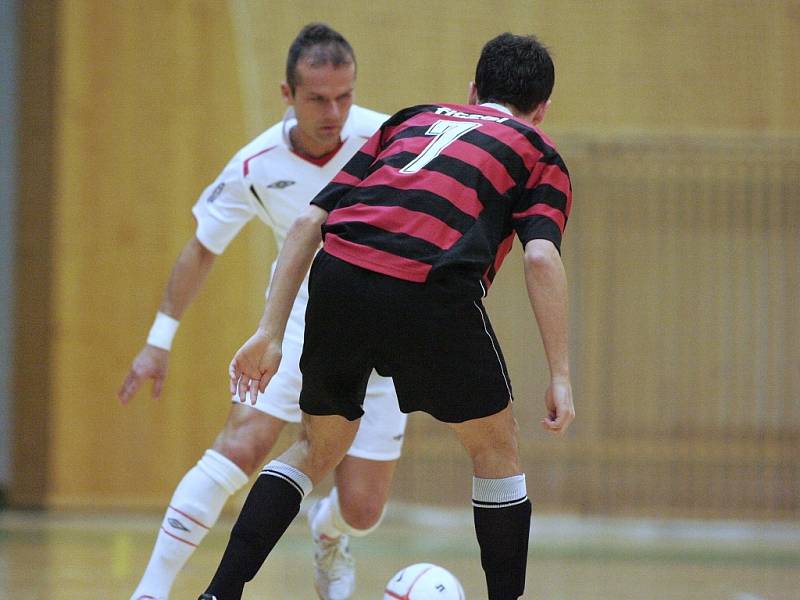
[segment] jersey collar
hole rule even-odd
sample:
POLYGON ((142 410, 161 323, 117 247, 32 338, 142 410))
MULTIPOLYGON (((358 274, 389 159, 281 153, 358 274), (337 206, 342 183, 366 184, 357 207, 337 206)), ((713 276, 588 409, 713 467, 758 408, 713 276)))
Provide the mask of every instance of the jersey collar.
POLYGON ((337 154, 348 138, 352 130, 353 112, 353 106, 352 105, 346 121, 340 134, 340 143, 334 150, 322 156, 314 158, 300 153, 295 150, 291 141, 290 132, 297 122, 296 115, 293 107, 289 106, 285 111, 282 122, 282 135, 283 141, 287 148, 297 156, 317 166, 322 167, 332 158, 337 154))
POLYGON ((282 137, 285 144, 289 149, 292 149, 292 145, 289 134, 293 126, 296 125, 296 115, 293 107, 289 106, 285 111, 282 122, 282 137))
POLYGON ((339 145, 329 152, 318 157, 309 156, 298 152, 293 148, 290 147, 292 153, 304 160, 319 167, 325 166, 341 149, 344 144, 344 140, 340 140, 339 145))
POLYGON ((487 102, 479 105, 482 106, 494 109, 505 113, 514 116, 510 109, 503 105, 497 103, 487 102))

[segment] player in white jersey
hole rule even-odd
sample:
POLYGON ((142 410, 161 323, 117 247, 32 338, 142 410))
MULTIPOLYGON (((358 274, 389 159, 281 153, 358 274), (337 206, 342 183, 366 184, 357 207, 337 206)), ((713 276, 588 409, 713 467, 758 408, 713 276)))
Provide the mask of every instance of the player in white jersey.
MULTIPOLYGON (((136 358, 118 396, 126 404, 146 379, 153 379, 153 397, 158 397, 166 374, 169 351, 179 319, 201 286, 215 259, 248 221, 257 217, 273 230, 279 251, 295 218, 383 122, 387 116, 352 104, 355 79, 355 56, 345 38, 323 24, 312 24, 302 29, 290 48, 282 93, 289 106, 284 120, 264 132, 237 153, 214 182, 201 195, 192 211, 197 221, 196 236, 186 245, 172 270, 165 294, 146 344, 136 358)), ((218 517, 225 502, 265 460, 286 422, 300 421, 298 401, 302 381, 299 368, 307 294, 306 285, 293 306, 282 349, 281 367, 264 393, 258 395, 255 406, 234 396, 228 419, 214 443, 178 485, 168 506, 151 558, 132 600, 166 599, 177 574, 218 517)), ((392 380, 373 374, 369 381, 359 432, 349 452, 336 471, 334 489, 308 513, 315 547, 315 586, 321 599, 339 600, 350 597, 355 587, 354 565, 348 549, 348 536, 363 536, 375 529, 381 519, 396 461, 399 457, 407 417, 399 410, 392 380)))

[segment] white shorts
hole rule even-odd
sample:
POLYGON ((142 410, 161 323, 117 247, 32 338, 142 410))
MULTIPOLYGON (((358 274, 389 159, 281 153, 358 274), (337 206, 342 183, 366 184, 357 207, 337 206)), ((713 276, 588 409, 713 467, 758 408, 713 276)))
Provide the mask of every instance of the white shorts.
MULTIPOLYGON (((398 401, 392 380, 373 372, 369 380, 364 401, 364 411, 357 434, 347 454, 354 457, 380 461, 396 460, 400 458, 407 416, 399 410, 398 401)), ((302 377, 299 367, 303 339, 305 302, 296 302, 292 309, 284 337, 281 363, 277 372, 270 381, 264 393, 259 393, 255 408, 282 420, 297 423, 302 418, 298 403, 302 384, 302 377)), ((238 403, 238 396, 232 400, 238 403)))

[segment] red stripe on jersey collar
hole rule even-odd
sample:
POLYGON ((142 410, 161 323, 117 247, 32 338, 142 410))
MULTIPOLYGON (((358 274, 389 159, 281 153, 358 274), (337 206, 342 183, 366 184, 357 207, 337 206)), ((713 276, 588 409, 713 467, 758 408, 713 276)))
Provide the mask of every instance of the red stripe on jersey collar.
POLYGON ((347 140, 340 140, 338 146, 328 153, 315 157, 308 155, 298 151, 293 148, 291 150, 293 153, 302 159, 315 165, 321 167, 328 163, 339 151, 347 140))

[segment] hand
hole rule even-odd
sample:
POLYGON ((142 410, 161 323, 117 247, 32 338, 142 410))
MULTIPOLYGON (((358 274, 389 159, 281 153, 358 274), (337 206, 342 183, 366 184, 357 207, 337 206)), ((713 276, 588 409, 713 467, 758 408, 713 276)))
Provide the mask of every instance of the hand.
POLYGON ((169 351, 149 345, 145 345, 135 359, 127 376, 117 394, 118 398, 123 405, 127 404, 136 393, 144 381, 148 379, 153 379, 151 395, 154 400, 159 399, 167 372, 169 351))
POLYGON ((545 403, 548 413, 547 417, 541 421, 544 429, 555 434, 563 435, 575 416, 575 411, 573 403, 571 386, 569 380, 559 380, 553 379, 550 384, 546 392, 545 399, 545 403))
POLYGON ((274 339, 267 335, 264 331, 259 329, 237 352, 229 365, 230 389, 232 396, 238 396, 239 402, 245 402, 248 390, 250 394, 250 403, 255 406, 258 392, 264 392, 268 383, 277 371, 282 357, 281 348, 281 340, 274 339))

